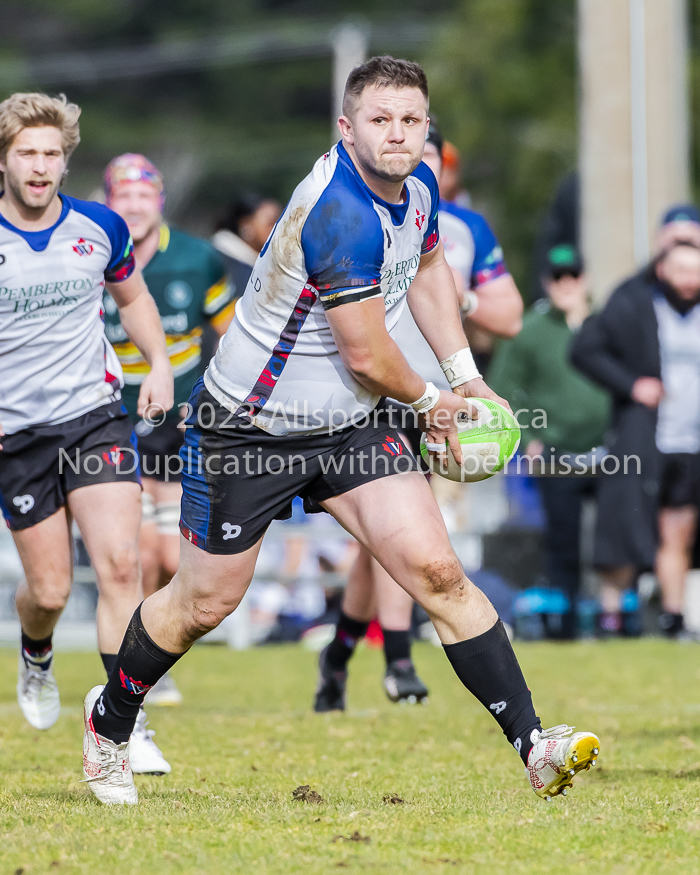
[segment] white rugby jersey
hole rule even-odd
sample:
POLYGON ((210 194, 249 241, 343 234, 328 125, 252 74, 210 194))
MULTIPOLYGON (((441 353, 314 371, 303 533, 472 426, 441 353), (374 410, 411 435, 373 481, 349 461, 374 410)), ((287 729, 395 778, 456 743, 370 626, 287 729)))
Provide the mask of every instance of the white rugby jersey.
POLYGON ((37 424, 56 424, 68 421, 121 397, 122 374, 118 359, 105 337, 102 310, 104 283, 124 281, 135 268, 132 240, 124 220, 105 206, 60 195, 63 207, 59 219, 50 229, 34 232, 19 230, 0 216, 0 423, 7 435, 37 424))
POLYGON ((311 173, 300 183, 258 258, 232 322, 203 378, 210 393, 226 408, 272 434, 328 432, 360 419, 374 408, 380 398, 361 386, 345 367, 335 343, 324 311, 341 305, 382 296, 385 301, 387 330, 393 333, 405 304, 406 293, 418 270, 421 256, 438 244, 437 214, 439 195, 435 176, 423 162, 405 182, 405 202, 397 205, 383 201, 363 182, 341 142, 317 161, 311 173))
POLYGON ((686 453, 695 454, 700 452, 700 305, 695 306, 683 315, 670 305, 665 296, 659 290, 654 296, 654 307, 657 318, 661 365, 661 377, 664 388, 664 396, 659 404, 656 437, 657 448, 663 453, 686 453))

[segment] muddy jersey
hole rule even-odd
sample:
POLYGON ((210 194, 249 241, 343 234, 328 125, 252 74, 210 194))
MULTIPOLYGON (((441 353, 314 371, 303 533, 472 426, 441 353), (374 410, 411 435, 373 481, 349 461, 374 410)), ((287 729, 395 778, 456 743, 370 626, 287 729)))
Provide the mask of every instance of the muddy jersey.
POLYGON ((362 180, 341 142, 319 160, 295 192, 257 260, 233 320, 204 376, 207 389, 225 408, 271 434, 330 432, 360 419, 373 410, 380 398, 359 384, 345 366, 338 351, 325 313, 331 308, 380 297, 384 299, 387 329, 392 334, 404 307, 407 291, 419 268, 421 255, 431 251, 439 241, 437 217, 439 195, 434 175, 423 162, 405 182, 403 203, 394 205, 377 197, 362 180))
MULTIPOLYGON (((180 405, 186 403, 195 383, 202 373, 201 352, 203 328, 208 321, 215 327, 232 314, 234 290, 226 275, 222 260, 212 245, 162 223, 160 228, 158 249, 143 270, 143 276, 158 309, 166 338, 167 349, 174 375, 174 405, 167 415, 167 419, 180 419, 180 405)), ((122 399, 130 415, 135 419, 140 387, 150 369, 139 350, 128 338, 121 324, 116 303, 106 291, 104 301, 106 336, 113 345, 122 367, 125 385, 122 390, 122 399)))
POLYGON ((121 397, 122 375, 118 359, 105 337, 102 315, 102 300, 105 281, 113 283, 129 278, 135 267, 131 237, 123 219, 103 205, 60 195, 62 208, 58 221, 49 229, 32 233, 18 229, 0 216, 0 424, 8 435, 37 424, 64 423, 121 397))

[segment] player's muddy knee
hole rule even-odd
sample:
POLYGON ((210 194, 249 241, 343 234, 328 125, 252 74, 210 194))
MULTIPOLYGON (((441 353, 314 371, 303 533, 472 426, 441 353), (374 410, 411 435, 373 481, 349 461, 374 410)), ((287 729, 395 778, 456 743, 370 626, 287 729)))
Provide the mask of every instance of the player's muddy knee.
POLYGON ((463 568, 456 556, 432 560, 421 568, 421 572, 427 596, 460 596, 465 592, 468 582, 465 576, 463 568))
POLYGON ((184 634, 188 640, 194 641, 216 628, 230 612, 228 609, 223 606, 209 603, 203 601, 192 604, 189 617, 188 617, 185 625, 184 634))

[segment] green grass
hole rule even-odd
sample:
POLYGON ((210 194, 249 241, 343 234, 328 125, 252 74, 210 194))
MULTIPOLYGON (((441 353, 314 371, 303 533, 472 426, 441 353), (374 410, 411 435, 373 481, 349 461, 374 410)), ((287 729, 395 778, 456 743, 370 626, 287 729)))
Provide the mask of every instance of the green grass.
POLYGON ((328 873, 345 870, 368 873, 625 873, 700 872, 700 648, 651 640, 600 645, 519 645, 518 652, 545 726, 565 721, 598 733, 603 743, 598 767, 578 778, 568 796, 545 804, 532 794, 519 761, 488 714, 460 686, 440 651, 426 644, 415 647, 416 662, 432 693, 430 707, 400 708, 385 701, 379 683, 383 659, 376 651, 360 650, 352 665, 348 714, 314 715, 308 710, 315 682, 315 656, 293 646, 234 653, 218 648, 196 648, 173 672, 186 697, 179 709, 151 709, 151 725, 174 770, 170 777, 138 777, 140 805, 130 810, 100 807, 81 780, 82 695, 103 676, 96 654, 59 654, 55 664, 65 710, 55 727, 42 734, 25 725, 15 701, 15 652, 0 650, 0 875, 51 873, 103 875, 219 873, 328 873), (307 783, 326 800, 322 805, 293 801, 292 790, 307 783), (398 794, 406 804, 384 804, 386 794, 398 794), (369 842, 342 840, 357 832, 369 842))

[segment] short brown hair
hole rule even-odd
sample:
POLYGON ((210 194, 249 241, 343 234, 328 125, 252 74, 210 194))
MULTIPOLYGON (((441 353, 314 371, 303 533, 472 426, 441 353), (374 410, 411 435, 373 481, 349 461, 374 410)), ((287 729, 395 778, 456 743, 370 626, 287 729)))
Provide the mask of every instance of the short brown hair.
POLYGON ((365 89, 371 86, 400 88, 407 87, 419 88, 427 100, 429 99, 427 77, 422 67, 417 63, 385 55, 374 57, 353 69, 346 82, 343 99, 343 113, 348 117, 353 111, 358 99, 365 89))
MULTIPOLYGON (((61 132, 63 150, 67 160, 80 141, 79 125, 80 107, 68 101, 64 94, 54 97, 41 93, 15 93, 0 104, 0 159, 4 160, 8 150, 15 138, 24 128, 49 126, 58 128, 61 132)), ((4 183, 4 174, 0 171, 0 189, 4 183)))

